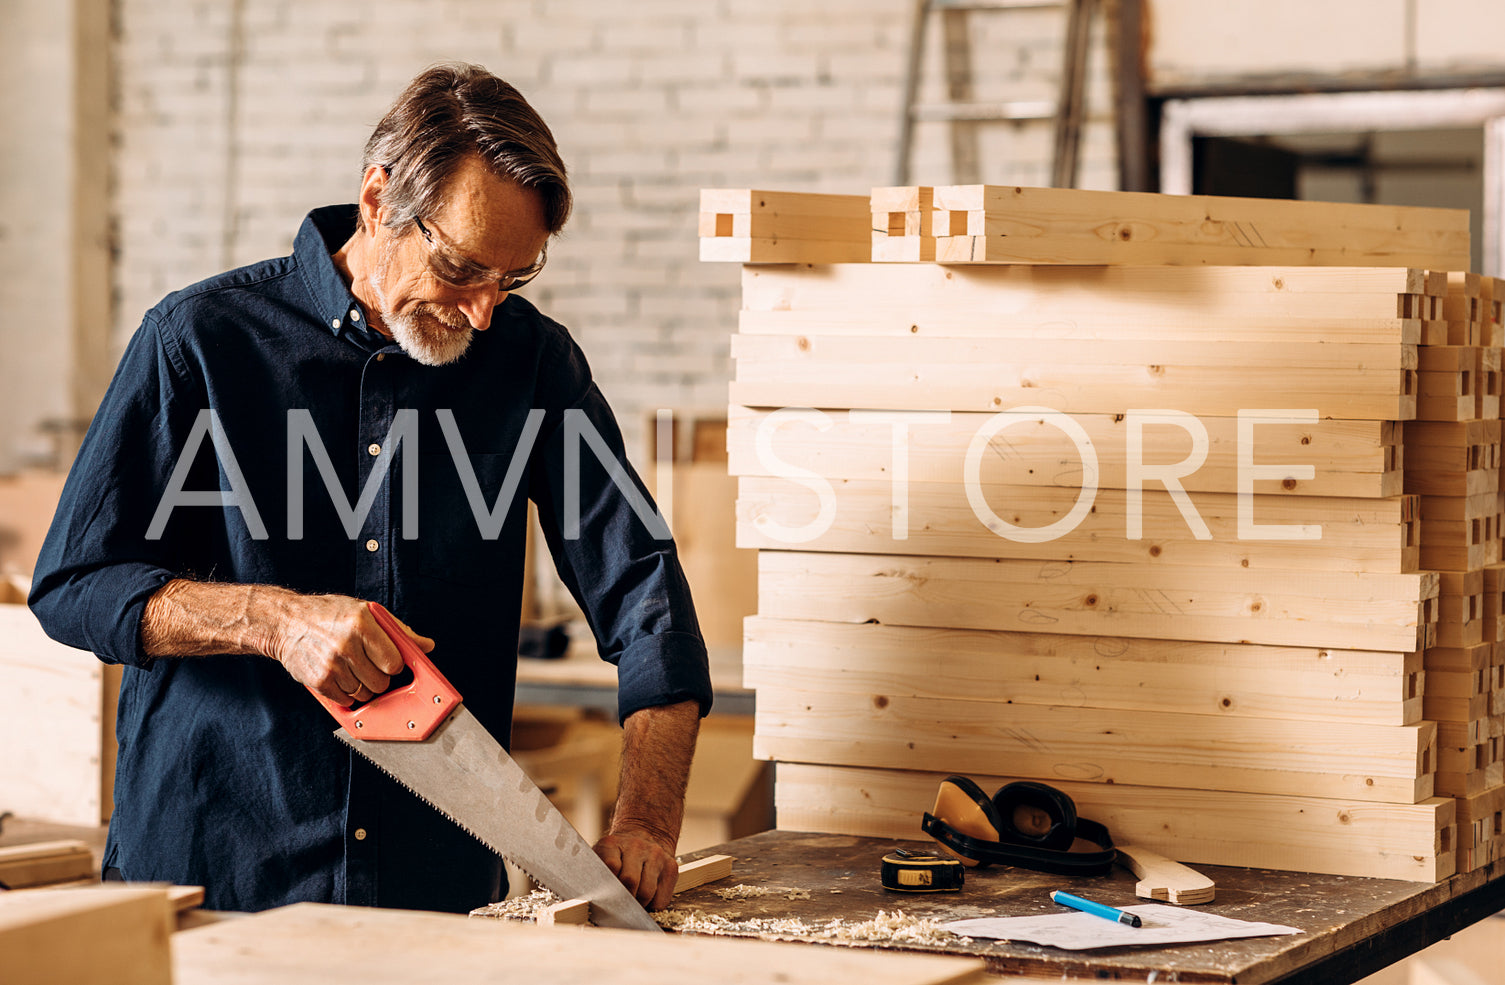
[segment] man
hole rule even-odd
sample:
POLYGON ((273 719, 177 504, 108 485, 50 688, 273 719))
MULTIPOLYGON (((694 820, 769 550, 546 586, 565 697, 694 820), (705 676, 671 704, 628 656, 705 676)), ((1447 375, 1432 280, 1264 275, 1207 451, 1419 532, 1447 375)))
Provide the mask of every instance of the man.
POLYGON ((358 205, 315 210, 302 225, 291 256, 232 271, 171 295, 149 312, 126 352, 71 473, 37 567, 30 605, 51 636, 126 666, 120 694, 115 804, 104 861, 107 876, 205 885, 208 908, 250 911, 305 899, 462 912, 496 898, 504 883, 499 860, 468 835, 331 737, 335 724, 304 686, 347 706, 384 690, 403 662, 364 604, 376 600, 403 620, 484 725, 504 742, 510 733, 526 512, 532 498, 561 576, 582 604, 606 659, 618 663, 625 752, 617 811, 596 851, 642 903, 662 907, 671 895, 684 788, 699 719, 711 702, 704 647, 672 541, 654 524, 646 493, 624 461, 620 431, 569 334, 512 292, 536 275, 571 206, 565 171, 548 128, 512 87, 473 65, 431 68, 409 85, 367 142, 358 205))

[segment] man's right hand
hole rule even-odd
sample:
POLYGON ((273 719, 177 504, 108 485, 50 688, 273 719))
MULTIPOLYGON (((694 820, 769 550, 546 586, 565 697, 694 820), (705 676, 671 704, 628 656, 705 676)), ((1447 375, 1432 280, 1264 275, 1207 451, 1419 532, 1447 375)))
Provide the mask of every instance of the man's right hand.
MULTIPOLYGON (((324 596, 293 596, 294 602, 287 603, 269 654, 280 661, 295 679, 344 707, 368 700, 387 689, 391 678, 401 672, 405 664, 395 643, 379 625, 365 602, 346 596, 328 595, 324 596)), ((425 653, 435 646, 432 640, 417 634, 399 620, 399 624, 425 653)))
MULTIPOLYGON (((168 582, 149 598, 140 628, 144 650, 151 656, 176 657, 231 653, 266 655, 279 661, 294 679, 342 706, 368 700, 388 687, 391 678, 405 666, 396 645, 377 624, 365 601, 343 595, 304 595, 274 586, 210 583, 179 579, 168 582)), ((399 623, 424 653, 432 650, 434 642, 399 623)))

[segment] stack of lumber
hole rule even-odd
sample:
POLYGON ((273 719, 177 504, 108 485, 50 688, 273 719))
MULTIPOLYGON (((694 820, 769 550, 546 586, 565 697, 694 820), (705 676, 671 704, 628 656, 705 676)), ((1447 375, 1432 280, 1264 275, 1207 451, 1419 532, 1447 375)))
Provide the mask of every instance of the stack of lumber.
POLYGON ((1057 784, 1116 836, 1179 860, 1433 881, 1499 853, 1501 781, 1499 315, 1494 281, 1466 274, 1466 212, 976 187, 874 190, 868 234, 874 263, 785 262, 745 267, 728 435, 730 471, 739 477, 738 544, 759 549, 759 613, 745 624, 745 682, 757 690, 757 754, 777 761, 780 828, 912 838, 942 776, 963 772, 989 787, 1025 777, 1057 784))

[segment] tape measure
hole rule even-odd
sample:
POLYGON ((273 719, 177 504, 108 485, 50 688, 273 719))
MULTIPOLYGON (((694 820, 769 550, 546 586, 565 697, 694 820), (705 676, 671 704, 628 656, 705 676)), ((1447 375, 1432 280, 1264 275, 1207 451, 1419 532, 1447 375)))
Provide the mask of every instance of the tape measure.
POLYGON ((882 858, 880 882, 885 889, 903 892, 933 892, 956 891, 964 887, 964 867, 957 859, 930 852, 898 849, 882 858))

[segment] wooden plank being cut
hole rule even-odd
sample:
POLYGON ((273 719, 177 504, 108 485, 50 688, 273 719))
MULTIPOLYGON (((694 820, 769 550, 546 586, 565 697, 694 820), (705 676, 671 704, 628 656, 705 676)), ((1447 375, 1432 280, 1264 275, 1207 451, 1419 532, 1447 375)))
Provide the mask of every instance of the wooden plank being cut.
MULTIPOLYGON (((834 412, 782 413, 732 405, 728 425, 729 471, 735 475, 789 475, 793 469, 813 472, 825 478, 894 481, 896 443, 903 445, 910 481, 963 482, 970 448, 978 440, 977 481, 987 484, 1080 489, 1084 481, 1084 455, 1076 437, 1062 428, 1079 428, 1097 461, 1099 489, 1127 489, 1129 468, 1171 466, 1191 460, 1196 450, 1191 426, 1122 415, 1071 415, 1068 420, 1044 414, 953 414, 904 423, 868 415, 834 412), (1143 447, 1139 456, 1131 455, 1129 428, 1137 426, 1143 447)), ((1405 470, 1400 425, 1389 421, 1259 421, 1241 442, 1239 420, 1215 417, 1198 419, 1208 435, 1205 459, 1198 469, 1180 478, 1181 487, 1193 492, 1236 493, 1240 490, 1240 458, 1250 490, 1259 494, 1379 498, 1397 495, 1414 470, 1405 470)))
POLYGON ((982 985, 987 979, 980 958, 863 951, 848 948, 794 947, 774 942, 699 936, 676 936, 597 928, 584 939, 580 931, 509 921, 471 921, 460 915, 302 903, 182 932, 173 937, 173 980, 176 985, 322 985, 347 979, 356 968, 364 985, 412 985, 417 982, 613 982, 628 985, 704 985, 711 968, 717 981, 734 985, 826 985, 859 980, 866 985, 982 985))
POLYGON ((1257 199, 981 185, 935 186, 937 261, 947 263, 1164 264, 1168 265, 1259 264, 1372 266, 1419 266, 1447 270, 1467 269, 1470 252, 1467 211, 1257 199))
POLYGON ((1189 493, 1180 502, 1162 487, 1145 489, 1134 507, 1124 490, 1099 489, 1094 492, 1049 487, 918 482, 897 487, 893 481, 831 479, 829 495, 820 495, 794 479, 746 476, 738 480, 737 547, 813 551, 1106 561, 1159 565, 1186 564, 1213 567, 1392 572, 1416 571, 1419 564, 1417 496, 1382 500, 1189 493), (1241 511, 1255 528, 1277 526, 1318 536, 1264 540, 1241 537, 1241 511), (1054 525, 1062 532, 1041 544, 1033 534, 1054 525), (834 503, 834 515, 823 514, 834 503))
POLYGON ((1372 726, 1112 709, 1008 704, 995 702, 760 688, 757 694, 755 756, 776 761, 955 772, 970 775, 1007 763, 1019 774, 1037 778, 1068 777, 1082 782, 1317 796, 1391 803, 1415 803, 1432 796, 1436 755, 1436 724, 1426 721, 1410 726, 1372 726))
POLYGON ((1090 562, 1053 562, 760 551, 759 614, 784 618, 981 629, 1380 650, 1408 651, 1428 645, 1428 624, 1436 620, 1437 573, 1398 574, 1225 571, 1187 566, 1147 570, 1141 566, 1090 562))
POLYGON ((868 261, 871 254, 869 201, 867 195, 841 195, 737 189, 703 189, 700 196, 700 260, 751 263, 847 263, 868 261))
MULTIPOLYGON (((1336 799, 1100 784, 1051 778, 1047 781, 1073 798, 1080 816, 1103 822, 1120 842, 1142 845, 1188 864, 1231 865, 1431 882, 1446 878, 1455 871, 1456 809, 1452 798, 1433 798, 1415 805, 1360 803, 1336 799)), ((933 804, 937 787, 947 773, 780 763, 776 790, 779 829, 887 838, 919 838, 921 814, 933 804)), ((972 776, 984 790, 994 790, 1022 775, 972 776)))
POLYGON ((0 953, 3 957, 3 980, 8 985, 166 985, 173 981, 168 942, 175 922, 168 891, 162 888, 104 887, 0 893, 0 953))
POLYGON ((1016 633, 775 619, 756 615, 747 619, 743 658, 744 683, 751 688, 798 688, 855 694, 964 699, 1047 706, 1086 707, 1381 725, 1410 725, 1422 720, 1422 652, 1400 653, 1031 633, 1016 633))
POLYGON ((1135 408, 1154 408, 1201 416, 1231 416, 1259 408, 1288 408, 1284 415, 1342 419, 1405 420, 1415 416, 1417 348, 1408 346, 1292 344, 1275 348, 1258 343, 1102 342, 1089 346, 1053 340, 870 338, 854 336, 734 336, 735 379, 730 386, 731 401, 749 406, 900 409, 987 412, 1042 406, 1064 413, 1122 413, 1135 408))
POLYGON ((744 268, 741 322, 744 333, 888 336, 1218 341, 1413 344, 1422 341, 1421 301, 1429 287, 1425 272, 1409 268, 1095 267, 882 265, 750 266, 744 268))

